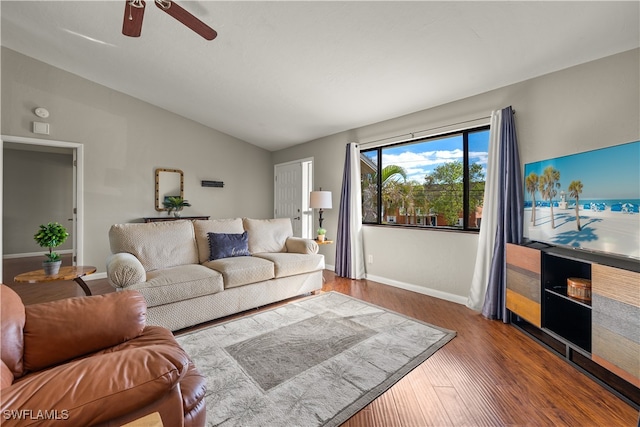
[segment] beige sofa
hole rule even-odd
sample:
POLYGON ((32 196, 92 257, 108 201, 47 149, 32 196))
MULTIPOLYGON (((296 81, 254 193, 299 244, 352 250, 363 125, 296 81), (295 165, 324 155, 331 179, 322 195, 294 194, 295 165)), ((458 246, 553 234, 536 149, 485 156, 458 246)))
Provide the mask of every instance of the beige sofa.
POLYGON ((291 222, 286 218, 265 220, 236 218, 216 220, 185 220, 149 223, 116 224, 110 228, 109 237, 112 255, 107 259, 107 274, 110 284, 118 290, 130 289, 141 292, 147 303, 148 323, 165 327, 173 331, 317 290, 322 287, 324 263, 324 256, 318 253, 318 244, 312 240, 293 237, 291 222), (249 252, 233 249, 231 256, 215 259, 210 259, 219 256, 216 241, 222 233, 233 239, 243 239, 249 252))

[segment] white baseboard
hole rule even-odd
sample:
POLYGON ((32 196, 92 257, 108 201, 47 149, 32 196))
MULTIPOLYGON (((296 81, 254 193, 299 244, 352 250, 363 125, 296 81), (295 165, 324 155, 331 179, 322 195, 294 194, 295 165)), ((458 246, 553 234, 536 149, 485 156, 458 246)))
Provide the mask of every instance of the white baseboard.
POLYGON ((402 282, 395 280, 369 274, 365 277, 370 280, 388 285, 407 290, 426 295, 463 305, 466 305, 467 301, 467 297, 449 293, 413 284, 402 282))
MULTIPOLYGON (((384 277, 368 274, 366 274, 366 279, 387 285, 411 291, 422 294, 441 299, 463 305, 467 305, 467 297, 457 295, 413 284, 402 282, 384 277)), ((335 266, 327 264, 324 269, 335 271, 335 266)))

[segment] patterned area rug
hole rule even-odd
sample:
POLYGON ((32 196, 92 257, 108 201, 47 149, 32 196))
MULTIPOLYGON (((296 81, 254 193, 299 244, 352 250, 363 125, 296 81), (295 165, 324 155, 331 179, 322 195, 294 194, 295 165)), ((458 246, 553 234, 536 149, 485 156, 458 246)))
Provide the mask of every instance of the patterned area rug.
POLYGON ((198 368, 207 378, 207 426, 287 426, 338 426, 381 394, 453 338, 455 333, 335 292, 330 292, 177 337, 178 341, 192 358, 198 368))

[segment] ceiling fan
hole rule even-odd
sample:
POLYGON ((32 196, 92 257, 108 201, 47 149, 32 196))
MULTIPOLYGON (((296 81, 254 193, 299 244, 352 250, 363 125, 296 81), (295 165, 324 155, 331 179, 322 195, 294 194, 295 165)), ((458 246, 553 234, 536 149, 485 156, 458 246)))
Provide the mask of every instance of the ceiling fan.
MULTIPOLYGON (((212 40, 217 36, 217 32, 190 13, 172 1, 166 0, 154 0, 156 6, 207 40, 212 40)), ((127 36, 132 37, 139 37, 141 33, 144 12, 146 4, 144 0, 126 0, 125 12, 122 33, 127 36)))

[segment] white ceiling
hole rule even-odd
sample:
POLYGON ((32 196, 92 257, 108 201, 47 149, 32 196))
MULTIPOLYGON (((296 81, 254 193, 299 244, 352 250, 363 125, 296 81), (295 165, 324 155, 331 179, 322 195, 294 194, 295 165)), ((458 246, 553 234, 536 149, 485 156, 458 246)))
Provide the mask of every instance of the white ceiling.
POLYGON ((460 99, 640 46, 640 3, 636 1, 507 2, 359 1, 260 1, 182 1, 178 3, 218 31, 218 38, 207 42, 147 1, 141 38, 129 38, 120 34, 126 1, 1 1, 2 45, 272 151, 460 99))

